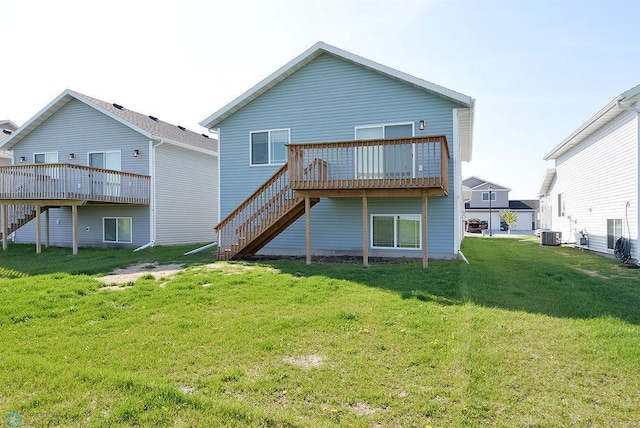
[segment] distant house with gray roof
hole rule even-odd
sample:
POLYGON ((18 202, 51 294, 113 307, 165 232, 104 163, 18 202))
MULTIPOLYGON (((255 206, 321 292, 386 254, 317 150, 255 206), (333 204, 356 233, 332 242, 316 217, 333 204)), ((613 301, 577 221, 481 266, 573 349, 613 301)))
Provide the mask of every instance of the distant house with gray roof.
POLYGON ((518 220, 516 225, 512 230, 527 231, 533 231, 537 226, 538 200, 509 200, 509 188, 500 185, 477 177, 470 177, 462 181, 463 186, 467 187, 467 199, 465 202, 465 220, 472 218, 476 218, 491 224, 493 232, 500 230, 501 221, 500 214, 502 211, 509 210, 518 213, 518 220))
POLYGON ((108 103, 71 90, 65 90, 33 117, 3 140, 1 149, 11 150, 13 165, 0 167, 0 197, 3 243, 6 249, 6 237, 12 232, 16 243, 36 243, 38 252, 42 243, 55 246, 84 247, 139 247, 210 242, 214 240, 213 228, 218 221, 218 139, 163 121, 156 117, 135 112, 115 103, 108 103))

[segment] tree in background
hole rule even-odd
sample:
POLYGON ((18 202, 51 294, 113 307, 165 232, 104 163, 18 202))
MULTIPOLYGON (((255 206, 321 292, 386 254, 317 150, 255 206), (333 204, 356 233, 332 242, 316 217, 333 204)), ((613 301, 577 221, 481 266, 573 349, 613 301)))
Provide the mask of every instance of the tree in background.
POLYGON ((505 210, 501 212, 500 213, 500 217, 504 220, 508 227, 508 235, 510 236, 511 229, 517 224, 518 216, 517 212, 516 212, 509 210, 505 210))

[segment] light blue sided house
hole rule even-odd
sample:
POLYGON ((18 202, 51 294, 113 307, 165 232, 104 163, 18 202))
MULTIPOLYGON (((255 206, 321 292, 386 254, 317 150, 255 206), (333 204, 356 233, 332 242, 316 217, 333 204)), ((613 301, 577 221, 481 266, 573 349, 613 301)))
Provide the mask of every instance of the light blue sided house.
POLYGON ((218 220, 217 193, 218 164, 216 139, 165 122, 155 117, 134 112, 119 104, 105 102, 67 89, 3 141, 2 149, 11 150, 14 165, 0 167, 0 195, 3 247, 7 248, 7 238, 12 232, 16 243, 35 243, 39 253, 43 240, 46 245, 73 247, 74 255, 79 247, 138 247, 209 242, 215 240, 213 229, 218 220))
POLYGON ((429 258, 455 258, 461 243, 464 207, 461 192, 461 161, 469 161, 471 156, 474 99, 328 45, 319 42, 202 122, 203 126, 218 131, 220 146, 220 223, 216 226, 219 236, 219 258, 226 259, 247 257, 256 253, 268 255, 306 255, 309 264, 313 255, 362 255, 365 266, 369 256, 422 258, 425 267, 429 258))

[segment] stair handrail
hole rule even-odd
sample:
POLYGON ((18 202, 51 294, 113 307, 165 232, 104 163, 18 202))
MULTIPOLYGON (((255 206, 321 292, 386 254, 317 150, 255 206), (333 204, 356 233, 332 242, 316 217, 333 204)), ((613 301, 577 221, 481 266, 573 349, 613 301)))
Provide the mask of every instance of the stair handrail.
POLYGON ((217 232, 235 217, 235 216, 249 205, 269 187, 283 175, 287 172, 288 164, 284 163, 276 172, 255 191, 233 210, 222 220, 213 228, 217 232))

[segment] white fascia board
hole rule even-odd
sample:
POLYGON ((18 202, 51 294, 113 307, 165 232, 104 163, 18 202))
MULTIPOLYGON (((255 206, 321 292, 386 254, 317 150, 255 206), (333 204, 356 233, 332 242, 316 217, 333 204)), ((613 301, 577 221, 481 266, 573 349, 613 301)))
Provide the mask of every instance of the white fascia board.
POLYGON ((556 174, 556 168, 550 168, 552 169, 547 169, 544 176, 538 193, 538 197, 542 197, 548 194, 556 174))
POLYGON ((0 120, 0 126, 10 126, 14 129, 17 129, 18 127, 15 123, 10 120, 0 120))
POLYGON ((202 121, 200 125, 206 128, 216 127, 219 123, 256 98, 325 52, 361 66, 389 76, 456 102, 467 107, 473 108, 474 100, 470 97, 443 87, 407 74, 343 50, 322 42, 318 42, 311 47, 242 94, 224 107, 202 121))
POLYGON ((122 124, 141 134, 149 139, 158 139, 159 137, 154 135, 143 129, 124 119, 105 109, 100 106, 93 103, 90 100, 86 99, 79 94, 73 91, 69 90, 70 95, 71 95, 78 100, 104 114, 122 124))
POLYGON ((67 89, 55 98, 20 127, 4 140, 0 148, 5 150, 9 150, 22 139, 25 137, 42 122, 49 117, 67 103, 73 95, 70 94, 71 90, 67 89))
POLYGON ((153 137, 153 139, 159 142, 172 145, 189 150, 195 151, 201 153, 212 156, 216 157, 220 156, 218 152, 201 148, 187 144, 178 142, 171 140, 164 139, 156 137, 153 137))
POLYGON ((318 42, 298 56, 281 67, 219 110, 200 122, 200 125, 208 129, 213 128, 221 121, 278 83, 306 64, 305 60, 312 56, 316 52, 320 49, 322 42, 318 42))
POLYGON ((624 110, 618 107, 618 103, 623 101, 632 102, 637 101, 633 98, 640 96, 640 84, 630 89, 615 97, 598 112, 584 123, 560 143, 556 146, 543 157, 544 160, 554 160, 581 142, 599 129, 603 125, 611 120, 624 110))

